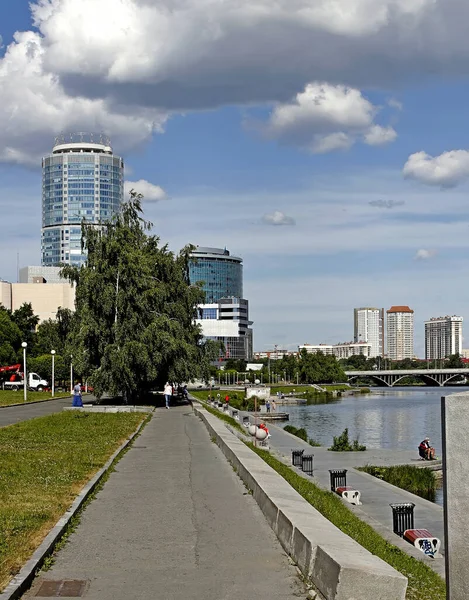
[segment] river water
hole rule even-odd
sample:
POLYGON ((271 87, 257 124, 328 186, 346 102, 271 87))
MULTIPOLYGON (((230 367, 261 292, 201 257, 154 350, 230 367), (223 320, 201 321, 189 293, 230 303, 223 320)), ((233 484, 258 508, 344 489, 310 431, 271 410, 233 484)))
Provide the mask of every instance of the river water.
MULTIPOLYGON (((343 397, 331 403, 299 406, 283 406, 279 409, 289 413, 291 425, 306 428, 309 436, 328 448, 332 443, 333 437, 341 434, 345 428, 349 428, 349 440, 357 439, 370 448, 383 448, 407 450, 415 450, 416 454, 418 445, 425 437, 429 437, 438 457, 442 455, 441 438, 441 396, 469 390, 469 388, 459 386, 441 388, 415 387, 374 388, 371 394, 343 397)), ((443 495, 439 493, 436 501, 441 504, 443 495)))

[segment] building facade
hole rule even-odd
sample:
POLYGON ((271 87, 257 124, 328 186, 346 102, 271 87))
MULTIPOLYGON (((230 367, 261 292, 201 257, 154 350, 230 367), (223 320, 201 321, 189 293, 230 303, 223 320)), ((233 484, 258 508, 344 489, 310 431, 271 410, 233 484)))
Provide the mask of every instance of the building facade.
POLYGON ((371 357, 384 356, 385 350, 385 337, 384 314, 384 309, 367 307, 363 308, 354 308, 354 340, 356 343, 361 342, 366 342, 371 344, 371 357))
POLYGON ((369 359, 372 355, 372 347, 371 343, 365 342, 346 342, 333 345, 319 344, 315 345, 311 344, 304 344, 298 347, 299 352, 304 349, 309 353, 316 353, 321 352, 326 355, 330 355, 334 356, 338 359, 346 359, 356 355, 362 355, 369 359))
POLYGON ((387 357, 392 360, 402 360, 408 358, 412 359, 414 356, 414 311, 407 306, 401 305, 399 306, 392 306, 387 312, 387 357))
POLYGON ((70 282, 60 276, 61 267, 26 266, 20 269, 19 272, 19 283, 46 283, 50 284, 61 283, 68 283, 70 282))
POLYGON ((439 359, 443 359, 453 354, 457 354, 462 355, 462 335, 463 317, 455 316, 446 316, 442 317, 432 318, 425 322, 425 358, 428 360, 439 359))
POLYGON ((31 303, 33 312, 39 317, 39 323, 49 319, 55 320, 58 309, 63 308, 75 310, 75 287, 69 283, 54 283, 46 284, 42 282, 30 283, 12 283, 0 281, 0 300, 2 305, 9 310, 14 311, 18 309, 25 303, 31 303))
POLYGON ((81 246, 81 224, 83 220, 97 226, 111 219, 119 210, 123 200, 124 180, 124 166, 123 159, 113 154, 109 139, 102 135, 95 137, 91 134, 72 134, 66 140, 64 136, 57 139, 51 154, 43 158, 42 204, 41 261, 42 266, 55 266, 62 264, 82 265, 86 260, 86 255, 81 246))
POLYGON ((201 327, 204 338, 222 343, 225 349, 220 356, 220 360, 236 359, 251 360, 253 351, 253 333, 250 327, 252 323, 249 319, 249 301, 243 298, 243 275, 242 258, 231 256, 227 249, 197 247, 193 254, 189 266, 189 274, 191 285, 202 284, 202 289, 205 294, 205 303, 199 306, 199 318, 197 322, 201 327))

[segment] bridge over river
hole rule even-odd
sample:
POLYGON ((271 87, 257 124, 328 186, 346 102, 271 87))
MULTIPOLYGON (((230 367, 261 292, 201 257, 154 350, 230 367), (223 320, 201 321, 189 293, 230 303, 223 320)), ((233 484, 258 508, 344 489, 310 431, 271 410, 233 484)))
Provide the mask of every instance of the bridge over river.
POLYGON ((469 368, 460 368, 456 369, 416 369, 382 370, 358 371, 346 371, 347 378, 349 383, 355 383, 357 380, 370 379, 381 386, 390 387, 397 385, 405 378, 411 376, 420 380, 429 386, 443 386, 456 383, 462 379, 469 378, 469 368))

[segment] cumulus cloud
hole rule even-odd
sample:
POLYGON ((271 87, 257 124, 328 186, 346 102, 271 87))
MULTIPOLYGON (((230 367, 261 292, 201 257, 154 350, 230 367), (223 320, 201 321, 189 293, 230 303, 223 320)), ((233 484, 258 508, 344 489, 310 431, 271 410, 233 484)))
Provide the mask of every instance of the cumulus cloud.
POLYGON ((32 32, 15 33, 15 41, 8 46, 4 57, 0 59, 0 79, 2 83, 2 100, 0 104, 0 161, 14 163, 26 164, 40 167, 42 155, 51 152, 55 134, 85 130, 96 131, 105 131, 111 135, 114 148, 120 152, 124 152, 149 139, 154 131, 160 131, 166 117, 158 110, 138 109, 131 114, 112 106, 105 100, 68 95, 56 75, 46 71, 44 67, 44 49, 42 37, 32 32))
POLYGON ((397 134, 395 130, 391 126, 385 127, 378 125, 372 125, 369 129, 364 136, 364 141, 369 145, 375 146, 382 145, 392 142, 397 138, 397 134))
POLYGON ((392 209, 396 207, 401 206, 405 204, 405 201, 395 200, 391 199, 383 200, 385 199, 381 199, 377 200, 373 200, 368 203, 369 205, 377 208, 392 209))
POLYGON ((397 135, 391 127, 385 128, 373 123, 378 109, 356 89, 341 85, 332 85, 325 83, 309 83, 303 92, 297 94, 293 102, 278 105, 273 111, 268 122, 260 127, 268 138, 278 139, 283 142, 297 145, 316 153, 322 153, 334 150, 350 148, 359 136, 363 134, 365 143, 376 145, 393 141, 397 135))
POLYGON ((374 122, 363 96, 360 101, 358 89, 390 86, 431 71, 465 76, 469 50, 465 25, 469 18, 469 2, 461 0, 254 0, 31 0, 34 31, 19 33, 0 61, 2 89, 0 146, 0 160, 35 163, 49 147, 51 134, 74 129, 101 129, 110 134, 120 152, 143 142, 162 127, 167 113, 213 108, 225 105, 285 105, 311 82, 326 81, 333 88, 341 84, 354 91, 347 100, 347 108, 354 104, 359 118, 368 115, 368 122, 362 128, 347 120, 343 126, 337 112, 335 129, 326 114, 324 131, 314 128, 306 146, 317 153, 350 146, 359 137, 372 144, 392 141, 395 132, 374 122))
POLYGON ((134 182, 130 181, 125 181, 124 189, 126 196, 132 190, 143 195, 145 202, 157 202, 166 199, 167 195, 165 191, 162 187, 153 184, 145 180, 142 179, 134 182))
POLYGON ((454 151, 445 152, 438 156, 433 157, 422 151, 410 155, 403 169, 403 177, 415 179, 428 185, 435 185, 443 187, 454 187, 469 177, 469 151, 465 150, 452 150, 454 151))
POLYGON ((88 96, 113 97, 116 102, 130 102, 170 109, 212 107, 227 104, 286 101, 312 80, 344 82, 356 87, 373 86, 425 72, 429 64, 442 70, 459 68, 465 75, 465 59, 469 56, 465 30, 469 9, 465 0, 275 0, 128 0, 33 0, 32 5, 35 25, 44 37, 48 68, 61 76, 68 86, 88 96))
POLYGON ((262 221, 266 224, 276 226, 291 226, 296 224, 295 220, 291 217, 280 211, 277 210, 272 213, 263 215, 262 221))
POLYGON ((419 249, 416 253, 414 257, 417 260, 427 260, 432 258, 436 256, 437 252, 436 250, 432 249, 419 249))

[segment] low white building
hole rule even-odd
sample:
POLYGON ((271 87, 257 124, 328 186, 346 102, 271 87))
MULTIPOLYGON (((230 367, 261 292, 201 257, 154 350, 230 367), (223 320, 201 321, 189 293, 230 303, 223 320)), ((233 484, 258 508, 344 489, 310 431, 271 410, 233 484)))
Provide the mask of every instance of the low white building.
POLYGON ((309 353, 316 353, 321 352, 326 355, 332 355, 339 359, 346 359, 356 355, 362 355, 369 359, 372 355, 372 344, 367 342, 347 342, 334 345, 322 344, 304 344, 299 347, 299 353, 304 349, 309 353))

